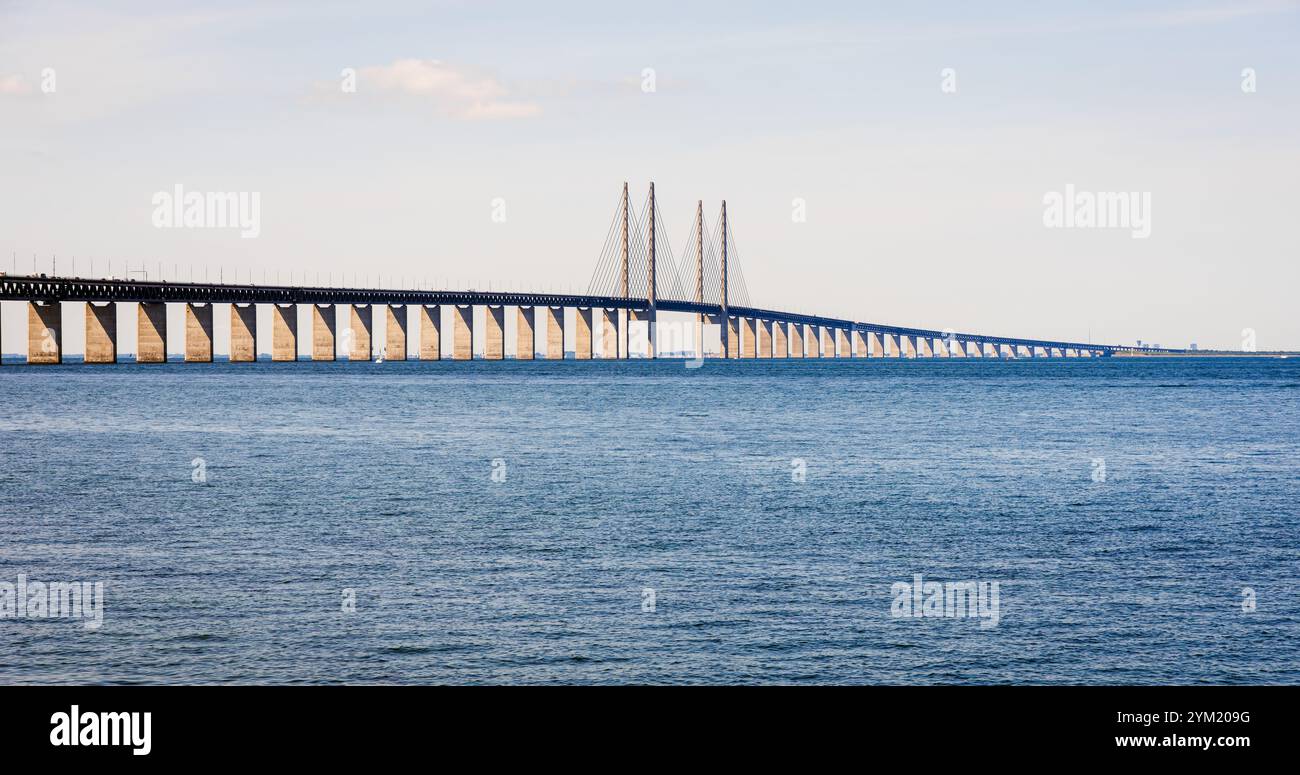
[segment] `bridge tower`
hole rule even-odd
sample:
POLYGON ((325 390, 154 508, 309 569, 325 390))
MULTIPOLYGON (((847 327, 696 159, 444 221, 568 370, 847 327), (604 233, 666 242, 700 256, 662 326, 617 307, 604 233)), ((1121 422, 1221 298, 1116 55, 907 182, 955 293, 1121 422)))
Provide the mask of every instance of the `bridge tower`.
POLYGON ((720 289, 721 323, 721 346, 723 359, 730 357, 728 297, 727 250, 728 239, 726 203, 723 199, 721 206, 721 246, 720 289))
POLYGON ((647 357, 653 360, 656 356, 656 339, 655 335, 656 321, 656 276, 655 272, 656 258, 656 213, 655 188, 652 180, 649 185, 649 208, 648 219, 649 223, 648 244, 648 280, 647 297, 649 306, 647 324, 648 348, 647 357))
MULTIPOLYGON (((695 301, 701 305, 704 300, 704 272, 703 219, 702 200, 697 200, 697 229, 696 286, 695 301)), ((704 358, 703 335, 704 313, 697 313, 695 339, 698 358, 704 358)))
MULTIPOLYGON (((625 299, 629 298, 630 287, 629 278, 629 203, 628 182, 623 183, 621 225, 621 278, 620 283, 621 296, 625 299)), ((617 347, 620 351, 619 357, 624 358, 629 357, 628 344, 628 331, 630 320, 630 310, 625 309, 620 314, 622 320, 621 333, 617 347)))

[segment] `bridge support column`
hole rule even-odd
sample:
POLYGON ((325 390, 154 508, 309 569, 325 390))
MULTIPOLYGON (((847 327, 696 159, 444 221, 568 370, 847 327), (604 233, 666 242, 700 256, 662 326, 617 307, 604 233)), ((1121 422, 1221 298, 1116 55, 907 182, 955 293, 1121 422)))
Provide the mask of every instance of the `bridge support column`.
POLYGON ((312 304, 312 361, 336 361, 336 344, 337 306, 312 304))
POLYGON ((535 337, 535 307, 527 307, 521 306, 517 308, 516 360, 531 360, 535 359, 536 342, 535 337))
POLYGON ((853 349, 850 340, 850 333, 845 329, 839 329, 837 333, 838 339, 838 357, 845 358, 851 358, 853 355, 853 349))
POLYGON ((933 352, 935 357, 946 358, 952 357, 948 347, 948 342, 942 338, 936 338, 933 343, 933 352))
POLYGON ((198 305, 186 303, 185 308, 186 323, 184 336, 185 354, 183 359, 187 362, 211 362, 213 358, 214 327, 213 322, 213 304, 198 305))
POLYGON ((758 341, 757 352, 757 358, 773 358, 773 331, 772 333, 773 321, 760 319, 757 322, 758 341))
POLYGON ((881 335, 876 332, 867 332, 866 336, 867 346, 867 358, 877 358, 885 356, 884 347, 881 335))
POLYGON ((117 313, 116 304, 112 302, 99 306, 92 302, 86 302, 84 363, 115 363, 117 359, 117 327, 116 323, 117 313))
POLYGON ((921 336, 916 338, 918 349, 916 356, 922 358, 931 358, 935 357, 932 348, 932 341, 929 337, 921 336))
POLYGON ((232 362, 251 362, 256 360, 257 354, 256 350, 257 308, 256 303, 251 303, 241 306, 233 302, 230 306, 231 312, 231 321, 229 359, 232 362))
POLYGON ((55 301, 28 303, 28 345, 27 364, 60 364, 62 360, 62 313, 61 302, 55 301))
POLYGON ((165 363, 167 359, 167 310, 165 302, 140 302, 138 306, 137 323, 137 344, 136 363, 165 363))
POLYGON ((372 337, 373 331, 373 305, 360 306, 351 304, 350 328, 351 334, 351 348, 349 354, 349 361, 369 361, 373 356, 372 337))
POLYGON ((388 360, 399 361, 405 361, 407 356, 407 341, 408 313, 406 305, 386 305, 386 323, 384 357, 388 360))
POLYGON ((822 327, 810 325, 805 328, 806 357, 811 358, 822 358, 822 327))
POLYGON ((657 309, 651 308, 647 313, 647 330, 648 336, 646 357, 654 360, 657 356, 657 309))
POLYGON ((916 340, 915 336, 904 336, 899 338, 902 345, 902 357, 910 359, 914 359, 917 357, 916 340))
POLYGON ((419 360, 441 360, 441 307, 437 305, 420 305, 418 309, 420 339, 419 360))
POLYGON ((505 346, 504 328, 505 307, 487 305, 485 311, 484 358, 488 360, 504 360, 505 346))
POLYGON ((618 349, 619 335, 619 311, 615 309, 602 309, 602 358, 607 359, 618 359, 619 355, 618 349))
POLYGON ((473 360, 474 328, 474 309, 472 305, 463 306, 457 305, 452 305, 453 340, 451 349, 453 360, 473 360))
POLYGON ((592 360, 593 348, 593 309, 589 308, 575 308, 575 359, 582 360, 592 360))
POLYGON ((272 304, 272 361, 297 361, 297 339, 296 335, 297 321, 297 306, 292 304, 285 306, 278 304, 272 304))
POLYGON ((789 326, 790 358, 804 358, 806 353, 804 343, 804 326, 800 323, 791 323, 789 326))
POLYGON ((1093 357, 1093 351, 1086 349, 1082 349, 1078 351, 1080 357, 1087 358, 1093 357))
POLYGON ((725 357, 729 359, 735 359, 740 357, 739 322, 737 318, 728 315, 726 319, 726 330, 727 336, 725 357))
POLYGON ((1014 346, 1006 344, 1002 344, 997 349, 1000 353, 1000 357, 1003 359, 1015 359, 1016 357, 1014 346))
POLYGON ((547 306, 547 359, 564 359, 564 323, 565 315, 563 307, 551 307, 547 306))
POLYGON ((720 326, 719 338, 720 348, 717 352, 710 353, 708 357, 719 358, 726 358, 725 345, 725 330, 722 326, 720 317, 713 315, 701 315, 702 319, 701 328, 701 350, 704 350, 703 343, 704 327, 716 325, 720 326))
POLYGON ((742 328, 741 345, 741 358, 753 359, 757 357, 757 321, 753 318, 740 318, 742 328))
POLYGON ((1033 358, 1033 348, 1022 345, 1016 347, 1017 357, 1033 358))
POLYGON ((474 310, 472 305, 462 306, 452 304, 453 322, 453 360, 473 360, 473 353, 474 310))
POLYGON ((865 357, 867 352, 866 345, 862 332, 856 329, 851 332, 851 342, 850 357, 855 358, 865 357))
POLYGON ((788 336, 788 326, 786 322, 782 321, 773 321, 773 343, 772 358, 786 358, 790 356, 788 336))
POLYGON ((835 336, 835 330, 830 327, 821 327, 821 356, 828 358, 835 358, 837 355, 835 336))

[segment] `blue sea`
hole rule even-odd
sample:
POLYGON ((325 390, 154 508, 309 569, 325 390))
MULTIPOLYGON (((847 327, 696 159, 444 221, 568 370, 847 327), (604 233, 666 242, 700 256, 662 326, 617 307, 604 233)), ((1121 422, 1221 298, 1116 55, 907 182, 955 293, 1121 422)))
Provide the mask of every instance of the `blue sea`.
POLYGON ((12 615, 0 620, 0 683, 446 683, 881 683, 1300 684, 1300 359, 1114 359, 1085 361, 712 361, 688 370, 681 361, 290 363, 0 367, 0 582, 103 582, 102 621, 12 615), (898 586, 924 582, 998 584, 997 616, 899 616, 898 586))

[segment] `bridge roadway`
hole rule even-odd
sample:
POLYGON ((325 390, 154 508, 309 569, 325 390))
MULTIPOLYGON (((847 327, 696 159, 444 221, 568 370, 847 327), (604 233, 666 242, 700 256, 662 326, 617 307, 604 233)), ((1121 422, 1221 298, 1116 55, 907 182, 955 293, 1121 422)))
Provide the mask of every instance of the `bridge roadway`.
MULTIPOLYGON (((515 292, 351 288, 74 278, 0 275, 0 300, 35 302, 125 302, 207 304, 214 303, 292 305, 435 305, 626 310, 633 314, 646 312, 650 306, 645 298, 515 292)), ((1176 354, 1186 351, 1088 343, 1009 337, 890 325, 747 307, 727 307, 728 318, 815 327, 867 336, 911 339, 914 356, 917 340, 924 340, 928 351, 931 342, 959 343, 963 346, 975 345, 982 357, 986 346, 992 346, 995 357, 1009 347, 1016 358, 1022 349, 1035 358, 1037 348, 1050 358, 1053 350, 1106 357, 1118 352, 1176 354)), ((703 314, 719 321, 724 311, 719 304, 659 299, 654 307, 659 311, 703 314)))

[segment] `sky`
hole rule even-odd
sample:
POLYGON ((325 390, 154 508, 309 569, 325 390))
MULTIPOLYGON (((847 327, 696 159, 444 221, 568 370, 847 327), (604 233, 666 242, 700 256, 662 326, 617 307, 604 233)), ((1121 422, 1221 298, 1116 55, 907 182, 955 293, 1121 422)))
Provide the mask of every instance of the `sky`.
MULTIPOLYGON (((1299 349, 1296 185, 1300 172, 1300 4, 1268 0, 1190 2, 660 3, 652 5, 500 2, 72 3, 0 2, 0 271, 78 273, 299 279, 358 277, 369 284, 577 291, 587 288, 624 180, 639 203, 653 180, 674 253, 688 244, 697 199, 710 217, 725 198, 750 296, 756 306, 908 326, 1049 339, 1239 349, 1248 329, 1261 349, 1299 349), (153 197, 178 185, 191 192, 256 192, 260 201, 258 234, 228 228, 158 228, 153 197), (1046 225, 1047 200, 1065 191, 1131 194, 1149 217, 1145 228, 1046 225)), ((24 350, 26 319, 22 304, 3 304, 3 351, 24 350)))

